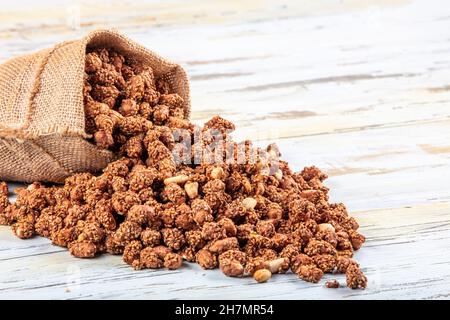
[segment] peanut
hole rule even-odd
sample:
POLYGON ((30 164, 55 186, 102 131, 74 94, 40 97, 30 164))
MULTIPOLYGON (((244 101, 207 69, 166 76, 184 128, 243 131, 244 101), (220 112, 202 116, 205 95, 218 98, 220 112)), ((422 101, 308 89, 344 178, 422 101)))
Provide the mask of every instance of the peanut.
POLYGON ((249 197, 242 200, 242 203, 247 210, 251 210, 255 208, 257 204, 257 201, 253 198, 249 197))
POLYGON ((198 195, 198 188, 199 186, 197 182, 191 182, 185 184, 184 188, 188 196, 188 197, 192 199, 197 197, 198 195))
POLYGON ((283 173, 279 168, 274 174, 275 178, 279 181, 281 181, 283 177, 283 173))
POLYGON ((224 171, 222 167, 214 167, 216 168, 212 169, 211 174, 211 178, 214 179, 221 179, 224 175, 224 171))
POLYGON ((268 262, 268 269, 273 273, 278 273, 289 267, 289 260, 288 262, 286 258, 277 258, 279 259, 272 260, 268 262))
POLYGON ((335 232, 335 229, 331 224, 327 223, 322 223, 318 225, 318 231, 331 230, 329 231, 335 232))

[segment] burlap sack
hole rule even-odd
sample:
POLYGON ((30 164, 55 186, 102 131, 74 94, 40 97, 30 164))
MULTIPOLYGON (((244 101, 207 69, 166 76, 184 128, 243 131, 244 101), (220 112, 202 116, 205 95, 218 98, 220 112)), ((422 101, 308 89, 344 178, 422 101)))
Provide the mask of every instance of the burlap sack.
POLYGON ((45 49, 35 53, 14 58, 0 65, 0 180, 30 182, 35 181, 62 182, 64 178, 75 172, 92 172, 99 171, 115 158, 110 151, 101 150, 86 140, 88 136, 85 132, 85 117, 82 90, 86 47, 110 47, 125 55, 149 64, 157 77, 165 77, 172 86, 172 90, 180 95, 185 101, 184 110, 188 118, 190 113, 189 83, 186 73, 180 66, 169 61, 114 31, 106 30, 92 31, 82 39, 60 43, 49 49, 45 49))

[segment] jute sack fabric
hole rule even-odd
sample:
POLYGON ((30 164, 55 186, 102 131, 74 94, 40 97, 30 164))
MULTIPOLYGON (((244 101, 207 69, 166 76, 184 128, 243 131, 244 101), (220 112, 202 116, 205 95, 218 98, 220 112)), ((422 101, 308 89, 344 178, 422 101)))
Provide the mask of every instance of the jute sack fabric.
POLYGON ((109 151, 99 149, 85 139, 91 136, 85 133, 85 117, 82 91, 86 48, 109 47, 128 57, 132 57, 151 66, 156 77, 163 77, 170 83, 172 91, 179 94, 184 100, 184 107, 186 118, 190 115, 189 81, 182 67, 163 58, 115 31, 109 30, 97 30, 89 33, 83 39, 60 43, 51 48, 34 53, 14 58, 0 65, 0 180, 30 182, 34 181, 53 182, 61 182, 68 176, 76 172, 95 172, 101 170, 110 162, 115 159, 115 155, 109 151))

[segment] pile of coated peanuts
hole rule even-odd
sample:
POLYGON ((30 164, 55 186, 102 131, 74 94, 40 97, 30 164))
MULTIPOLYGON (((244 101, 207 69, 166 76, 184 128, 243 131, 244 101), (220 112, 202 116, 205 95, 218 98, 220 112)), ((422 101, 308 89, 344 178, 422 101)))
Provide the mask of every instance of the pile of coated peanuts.
MULTIPOLYGON (((273 274, 292 272, 305 281, 318 283, 325 273, 345 274, 347 286, 354 289, 366 287, 368 281, 353 258, 354 251, 360 249, 366 238, 358 232, 359 225, 342 204, 329 204, 328 189, 322 182, 328 177, 314 166, 305 168, 300 172, 293 172, 285 161, 281 160, 277 146, 273 144, 264 149, 254 147, 251 141, 236 143, 229 134, 235 129, 233 124, 217 115, 200 127, 195 125, 185 118, 181 96, 171 92, 170 83, 155 77, 151 68, 104 47, 87 53, 84 92, 86 116, 86 129, 98 147, 114 151, 120 158, 109 164, 101 174, 79 173, 67 178, 63 186, 48 186, 35 182, 26 188, 16 189, 17 201, 9 204, 7 184, 0 182, 0 224, 11 225, 16 236, 26 239, 38 235, 49 238, 55 245, 67 247, 72 255, 81 258, 91 258, 103 253, 122 255, 124 262, 136 269, 179 269, 184 261, 195 262, 205 269, 219 268, 225 275, 234 277, 251 276, 258 282, 268 281, 273 274)), ((328 288, 338 288, 340 283, 335 280, 325 283, 328 288)))

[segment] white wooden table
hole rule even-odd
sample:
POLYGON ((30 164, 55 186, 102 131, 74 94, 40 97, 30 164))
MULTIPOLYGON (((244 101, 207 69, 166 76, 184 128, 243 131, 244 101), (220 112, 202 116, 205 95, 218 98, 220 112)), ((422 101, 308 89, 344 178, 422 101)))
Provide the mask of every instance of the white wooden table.
POLYGON ((225 278, 219 271, 205 271, 190 263, 177 271, 134 271, 123 263, 120 257, 107 255, 91 260, 74 259, 66 250, 52 245, 45 239, 18 240, 7 227, 0 227, 0 298, 50 298, 73 299, 105 298, 170 299, 212 299, 216 298, 253 299, 450 299, 450 4, 446 1, 246 1, 244 6, 241 1, 140 1, 138 5, 123 0, 102 4, 83 1, 69 1, 70 5, 55 1, 18 1, 6 0, 0 13, 0 62, 14 55, 46 47, 58 41, 79 37, 88 30, 98 27, 115 27, 152 49, 184 66, 191 77, 193 120, 199 123, 218 113, 237 123, 236 139, 250 137, 262 144, 276 140, 286 158, 296 170, 315 163, 330 175, 331 201, 344 202, 360 223, 368 243, 355 255, 369 279, 368 289, 355 291, 345 288, 334 290, 300 281, 293 274, 276 276, 265 284, 257 284, 251 279, 225 278))

